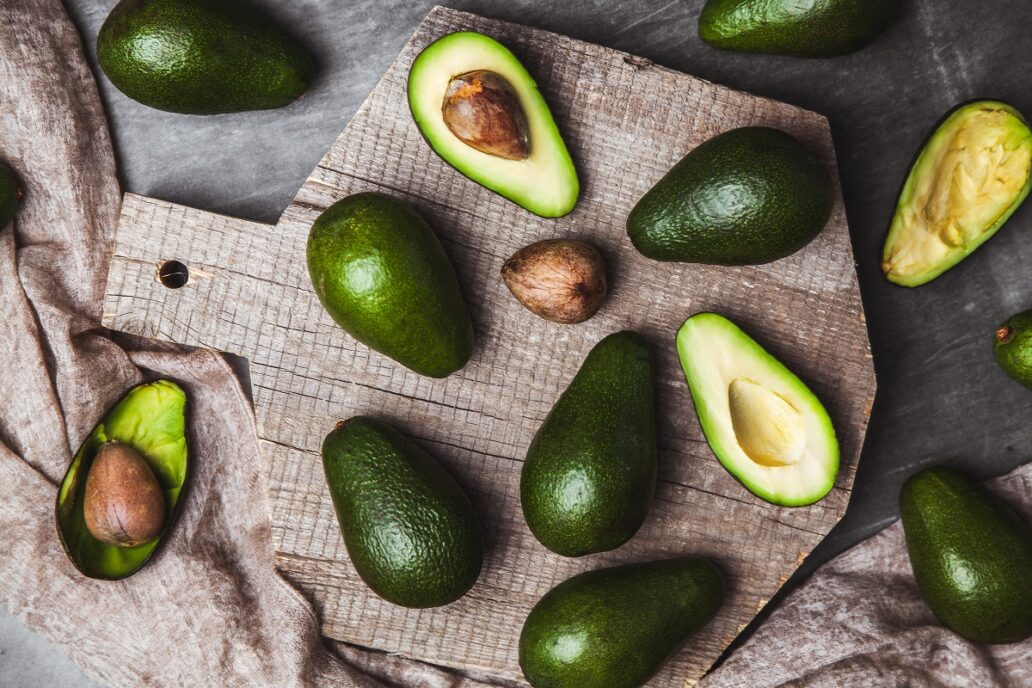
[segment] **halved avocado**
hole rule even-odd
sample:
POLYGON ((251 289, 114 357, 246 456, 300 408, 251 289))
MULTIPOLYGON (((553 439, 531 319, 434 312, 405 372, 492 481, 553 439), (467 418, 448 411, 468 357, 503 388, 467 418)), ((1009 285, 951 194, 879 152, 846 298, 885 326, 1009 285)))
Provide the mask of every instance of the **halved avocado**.
POLYGON ((1021 204, 1032 187, 1032 131, 1020 113, 1010 105, 995 101, 980 101, 957 107, 933 132, 915 162, 902 190, 883 251, 882 268, 888 280, 902 286, 915 287, 929 282, 960 262, 998 231, 1021 204))
POLYGON ((87 577, 112 580, 126 577, 136 572, 149 560, 172 523, 187 473, 188 450, 185 432, 185 415, 186 393, 178 386, 167 379, 135 386, 107 413, 86 439, 75 455, 59 489, 56 506, 57 527, 64 549, 77 568, 87 577), (158 481, 165 499, 165 525, 157 538, 130 547, 105 544, 92 535, 86 525, 83 508, 87 479, 95 457, 102 446, 113 442, 131 447, 144 459, 158 481))
POLYGON ((457 32, 438 39, 419 54, 411 67, 408 82, 409 106, 420 131, 437 154, 464 175, 539 216, 560 217, 570 212, 578 201, 579 185, 576 170, 548 107, 534 80, 515 56, 504 46, 490 37, 474 32, 457 32))
POLYGON ((687 319, 677 334, 677 350, 692 396, 701 426, 711 448, 723 466, 753 494, 771 503, 783 506, 804 506, 817 502, 831 490, 839 468, 839 447, 830 417, 821 403, 800 379, 731 321, 717 314, 704 312, 687 319))

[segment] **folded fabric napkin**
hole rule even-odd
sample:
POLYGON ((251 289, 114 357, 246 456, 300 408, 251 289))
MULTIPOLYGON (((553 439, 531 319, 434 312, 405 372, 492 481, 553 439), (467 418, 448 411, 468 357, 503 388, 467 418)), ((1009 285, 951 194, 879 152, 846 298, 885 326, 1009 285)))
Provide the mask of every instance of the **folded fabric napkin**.
MULTIPOLYGON (((78 37, 59 0, 3 0, 0 9, 0 156, 18 170, 27 193, 15 223, 0 230, 0 326, 6 366, 0 382, 0 537, 0 603, 71 655, 90 675, 114 686, 401 686, 471 688, 498 684, 382 653, 323 641, 312 606, 276 573, 251 405, 233 362, 225 356, 111 333, 99 326, 103 289, 120 198, 111 143, 97 90, 78 37), (128 580, 105 582, 82 578, 62 552, 54 527, 55 492, 72 455, 98 419, 131 385, 156 377, 170 377, 184 386, 190 397, 191 480, 178 524, 153 562, 128 580)), ((787 600, 737 653, 700 686, 851 685, 1032 686, 1032 643, 990 648, 969 644, 940 627, 918 598, 897 525, 826 565, 787 600)), ((1032 468, 1024 467, 993 484, 1032 519, 1032 468)))

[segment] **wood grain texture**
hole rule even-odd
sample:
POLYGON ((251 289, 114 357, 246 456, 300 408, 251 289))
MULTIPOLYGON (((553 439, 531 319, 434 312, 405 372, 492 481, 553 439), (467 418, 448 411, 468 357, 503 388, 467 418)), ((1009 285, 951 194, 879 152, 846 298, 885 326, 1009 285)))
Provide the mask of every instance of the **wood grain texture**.
POLYGON ((649 685, 676 686, 694 683, 845 512, 876 386, 841 198, 827 227, 807 249, 768 266, 729 268, 651 262, 635 252, 624 232, 625 216, 638 198, 690 149, 721 131, 744 125, 772 125, 796 135, 836 174, 828 121, 816 114, 717 86, 619 52, 532 29, 436 7, 420 27, 275 226, 252 223, 132 195, 125 196, 106 293, 104 323, 114 329, 241 354, 249 359, 279 567, 317 604, 329 637, 443 664, 518 680, 516 644, 524 616, 543 593, 572 574, 604 565, 694 553, 712 557, 727 574, 730 595, 721 613, 649 685), (618 551, 572 560, 553 555, 536 543, 522 519, 517 492, 521 462, 533 434, 592 346, 606 333, 633 327, 654 341, 659 355, 660 478, 653 510, 641 532, 618 551), (485 520, 488 548, 483 575, 467 597, 442 609, 406 610, 381 601, 361 583, 347 559, 322 474, 319 445, 336 420, 360 413, 379 416, 399 426, 441 459, 470 491, 485 520), (347 194, 377 189, 411 201, 435 227, 455 265, 474 316, 478 344, 470 365, 444 381, 420 377, 348 338, 322 310, 309 284, 304 256, 308 228, 321 211, 347 194), (488 33, 512 49, 537 79, 582 175, 582 198, 574 213, 557 221, 539 218, 465 179, 433 154, 410 118, 404 93, 408 68, 418 51, 439 36, 464 28, 488 33), (826 403, 838 430, 843 466, 834 489, 822 503, 803 509, 776 508, 752 496, 722 469, 703 439, 674 350, 674 334, 685 317, 705 309, 733 318, 802 377, 826 403), (499 279, 501 265, 516 249, 539 239, 570 236, 590 240, 607 257, 612 294, 597 316, 581 326, 546 323, 519 306, 499 279), (156 281, 156 266, 173 258, 190 267, 190 281, 183 289, 169 290, 156 281))

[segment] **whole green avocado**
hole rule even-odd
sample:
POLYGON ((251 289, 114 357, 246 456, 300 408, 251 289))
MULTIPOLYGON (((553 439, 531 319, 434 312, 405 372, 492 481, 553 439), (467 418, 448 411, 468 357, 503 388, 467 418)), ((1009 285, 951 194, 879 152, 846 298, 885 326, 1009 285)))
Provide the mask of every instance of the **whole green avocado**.
POLYGON ((901 517, 912 568, 921 593, 932 612, 951 630, 969 640, 984 643, 1006 643, 1022 641, 1032 636, 1032 530, 1004 504, 981 487, 955 471, 944 467, 935 467, 923 471, 910 478, 902 488, 900 499, 901 517))
POLYGON ((0 230, 13 219, 18 207, 21 193, 17 177, 12 169, 5 163, 0 160, 0 230))
POLYGON ((311 228, 307 244, 307 263, 311 280, 320 301, 335 321, 354 338, 422 375, 442 379, 465 365, 473 351, 473 325, 454 270, 436 235, 422 217, 408 205, 382 193, 365 192, 346 197, 323 212, 311 228))
POLYGON ((483 556, 483 540, 479 519, 468 496, 447 470, 407 437, 384 422, 361 416, 340 423, 326 438, 321 448, 325 474, 349 556, 358 573, 373 591, 391 603, 413 608, 435 607, 455 601, 470 589, 480 573, 483 556))
POLYGON ((693 149, 647 192, 631 211, 627 221, 627 232, 635 248, 646 257, 663 261, 680 261, 722 265, 741 265, 767 263, 792 254, 814 239, 828 220, 835 200, 830 176, 797 139, 782 131, 763 127, 747 127, 724 132, 693 149))
POLYGON ((301 96, 311 85, 315 69, 313 60, 305 47, 257 8, 243 0, 121 0, 109 14, 98 35, 97 54, 101 67, 117 88, 134 100, 158 109, 185 114, 212 114, 283 107, 301 96))
POLYGON ((875 40, 887 27, 895 11, 896 0, 794 0, 708 0, 699 19, 699 36, 712 47, 741 52, 792 55, 807 57, 833 57, 857 51, 875 40))
POLYGON ((519 662, 525 677, 536 688, 635 688, 645 683, 678 651, 688 638, 712 619, 722 605, 725 589, 723 577, 715 564, 703 558, 681 558, 588 571, 565 581, 546 594, 531 611, 524 624, 519 641, 519 662))
POLYGON ((1032 388, 1032 311, 1026 311, 1013 316, 1000 326, 995 333, 994 346, 994 353, 997 364, 1004 372, 1017 381, 1028 387, 1032 388))
POLYGON ((607 336, 592 349, 568 388, 563 392, 532 441, 521 474, 521 499, 523 512, 530 530, 545 547, 563 556, 577 556, 614 549, 632 537, 644 522, 655 488, 657 466, 654 358, 651 345, 636 332, 624 331, 607 336))

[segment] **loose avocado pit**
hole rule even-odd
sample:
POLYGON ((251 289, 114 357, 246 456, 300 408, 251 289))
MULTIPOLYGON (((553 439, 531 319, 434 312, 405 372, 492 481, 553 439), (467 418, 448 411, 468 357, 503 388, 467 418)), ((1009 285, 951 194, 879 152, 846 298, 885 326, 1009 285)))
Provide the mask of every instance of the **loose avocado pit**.
POLYGON ((428 45, 415 59, 409 74, 407 91, 409 106, 420 132, 435 152, 446 162, 468 178, 543 218, 564 216, 574 208, 579 194, 579 183, 575 168, 547 104, 533 78, 515 55, 494 39, 482 34, 467 31, 449 34, 428 45))
POLYGON ((728 319, 714 313, 700 313, 688 319, 677 334, 678 355, 686 377, 703 432, 712 450, 725 469, 757 496, 771 503, 784 506, 804 506, 820 500, 830 491, 838 474, 839 448, 832 423, 823 405, 798 377, 728 319))
POLYGON ((949 116, 930 138, 914 165, 901 194, 883 253, 882 268, 888 280, 904 286, 918 286, 932 280, 961 261, 996 232, 1024 200, 1032 183, 1032 133, 1018 111, 1003 103, 983 101, 962 107, 949 116))
POLYGON ((132 547, 159 537, 165 521, 166 506, 160 485, 143 457, 131 447, 115 442, 108 442, 97 452, 86 481, 83 510, 86 527, 96 539, 106 544, 122 547, 132 547))
POLYGON ((503 77, 490 71, 478 70, 454 77, 449 83, 442 108, 442 113, 445 123, 454 135, 468 145, 482 152, 510 160, 524 160, 531 154, 527 122, 518 98, 511 86, 503 77))

